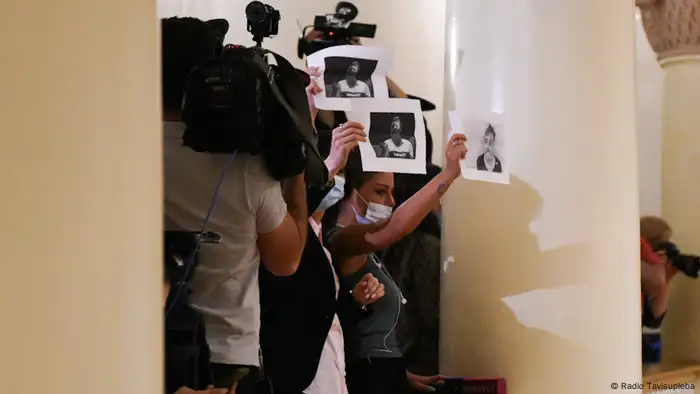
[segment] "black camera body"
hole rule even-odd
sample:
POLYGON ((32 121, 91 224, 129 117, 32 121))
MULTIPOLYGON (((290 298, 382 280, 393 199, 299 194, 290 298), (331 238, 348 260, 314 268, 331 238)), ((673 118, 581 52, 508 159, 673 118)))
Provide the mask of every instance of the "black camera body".
MULTIPOLYGON (((254 62, 255 56, 262 56, 261 50, 256 47, 250 48, 235 46, 227 46, 221 50, 221 55, 207 60, 192 71, 185 95, 183 106, 183 119, 187 127, 183 139, 184 144, 197 152, 218 153, 228 153, 239 152, 257 155, 263 153, 265 139, 275 137, 269 134, 282 133, 290 129, 290 120, 286 125, 281 123, 288 118, 272 92, 268 82, 268 76, 254 62)), ((275 74, 272 78, 280 77, 275 74)))
POLYGON ((300 59, 323 49, 334 46, 352 44, 357 37, 374 38, 376 34, 377 25, 352 22, 358 15, 358 9, 354 4, 347 2, 339 2, 336 7, 336 12, 332 14, 318 15, 315 17, 313 26, 306 26, 298 43, 298 55, 300 59), (305 35, 307 30, 312 27, 314 30, 324 33, 321 38, 308 41, 305 35))
POLYGON ((254 0, 246 7, 247 27, 257 45, 252 47, 232 45, 223 46, 223 38, 214 56, 199 64, 190 74, 183 99, 182 114, 186 128, 183 138, 183 144, 198 152, 215 153, 245 153, 265 156, 268 169, 274 179, 280 180, 300 174, 307 167, 307 183, 324 185, 327 181, 327 169, 321 167, 323 160, 317 150, 317 136, 312 123, 304 84, 297 70, 284 58, 262 47, 262 40, 278 33, 280 13, 270 6, 254 0), (270 65, 267 60, 268 56, 274 56, 277 65, 270 65))
POLYGON ((259 155, 262 147, 261 140, 265 132, 265 126, 261 113, 272 105, 269 96, 259 80, 259 71, 241 58, 249 55, 245 49, 231 48, 222 48, 220 56, 208 59, 191 72, 183 103, 183 119, 188 128, 183 137, 184 144, 197 152, 220 153, 233 153, 235 150, 259 155))
POLYGON ((280 12, 271 6, 258 1, 253 1, 247 5, 245 11, 247 19, 247 31, 252 34, 257 46, 261 46, 264 38, 270 37, 278 34, 279 30, 279 24, 281 17, 280 12))
POLYGON ((694 279, 698 278, 700 271, 700 256, 694 255, 683 254, 676 245, 670 242, 665 242, 660 244, 659 244, 657 249, 665 252, 667 259, 671 265, 689 277, 694 279))

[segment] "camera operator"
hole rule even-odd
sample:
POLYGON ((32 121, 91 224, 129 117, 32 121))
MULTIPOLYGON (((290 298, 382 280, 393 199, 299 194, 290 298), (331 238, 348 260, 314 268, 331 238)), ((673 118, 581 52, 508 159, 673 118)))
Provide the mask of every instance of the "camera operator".
POLYGON ((215 54, 226 31, 216 31, 217 27, 194 18, 168 18, 162 24, 162 58, 164 141, 164 201, 166 230, 200 231, 206 220, 206 241, 200 245, 197 272, 190 284, 192 306, 203 315, 206 329, 206 338, 210 349, 214 382, 220 387, 225 387, 233 372, 241 368, 249 368, 250 374, 239 384, 239 392, 245 393, 256 383, 251 380, 259 376, 260 357, 259 350, 260 310, 258 282, 258 269, 261 259, 272 274, 283 276, 293 274, 297 269, 307 236, 307 212, 304 173, 279 182, 269 174, 264 157, 241 153, 235 155, 202 153, 183 145, 182 138, 186 128, 182 122, 181 103, 190 72, 204 60, 215 54))
POLYGON ((640 219, 640 234, 642 238, 642 267, 641 271, 642 291, 642 355, 645 371, 661 361, 662 340, 660 328, 666 313, 669 302, 669 283, 679 272, 691 278, 696 279, 700 268, 700 257, 681 253, 675 244, 671 242, 673 232, 671 226, 662 217, 646 216, 640 219))

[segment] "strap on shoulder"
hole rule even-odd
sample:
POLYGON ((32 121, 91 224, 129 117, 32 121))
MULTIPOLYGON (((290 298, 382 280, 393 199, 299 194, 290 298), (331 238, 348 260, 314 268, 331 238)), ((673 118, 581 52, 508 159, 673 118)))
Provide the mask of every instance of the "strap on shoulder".
MULTIPOLYGON (((271 51, 264 49, 262 54, 258 51, 254 52, 253 63, 266 74, 272 92, 289 115, 299 132, 305 143, 307 160, 314 160, 317 166, 321 164, 325 168, 322 157, 317 148, 318 135, 312 121, 307 99, 304 93, 305 89, 293 66, 283 57, 271 51), (284 75, 281 79, 283 84, 282 88, 288 93, 286 98, 276 81, 273 68, 264 60, 263 55, 268 53, 274 56, 281 74, 284 75)), ((320 186, 328 183, 328 172, 319 170, 314 176, 318 176, 322 178, 314 181, 320 186)))

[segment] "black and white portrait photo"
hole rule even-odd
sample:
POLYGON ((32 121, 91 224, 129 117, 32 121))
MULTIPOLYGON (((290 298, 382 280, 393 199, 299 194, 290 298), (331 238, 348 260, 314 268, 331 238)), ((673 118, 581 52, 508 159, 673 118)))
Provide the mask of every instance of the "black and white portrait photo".
POLYGON ((307 58, 308 67, 317 67, 322 71, 322 75, 316 79, 316 83, 324 90, 315 96, 315 104, 318 109, 345 111, 351 110, 349 100, 362 99, 389 99, 386 77, 393 61, 393 56, 390 51, 378 48, 353 45, 328 47, 311 55, 307 58))
POLYGON ((419 100, 407 99, 382 99, 366 100, 358 99, 351 101, 352 110, 345 113, 349 121, 355 121, 364 125, 368 135, 368 141, 359 145, 364 171, 426 174, 426 132, 419 100))
POLYGON ((507 153, 507 136, 505 130, 497 120, 476 120, 464 119, 458 112, 449 112, 449 118, 452 133, 463 133, 467 138, 467 145, 468 151, 467 156, 462 163, 462 173, 464 178, 499 183, 509 183, 509 175, 507 153))
POLYGON ((482 154, 477 158, 476 165, 478 171, 485 171, 498 173, 502 173, 502 165, 495 151, 495 145, 497 136, 493 125, 488 124, 481 139, 481 148, 482 154))
POLYGON ((370 141, 377 157, 404 159, 415 159, 415 122, 413 113, 373 112, 370 115, 370 132, 369 130, 370 141))
POLYGON ((378 63, 376 60, 340 57, 327 57, 325 60, 324 83, 327 97, 340 98, 374 98, 371 77, 378 63))

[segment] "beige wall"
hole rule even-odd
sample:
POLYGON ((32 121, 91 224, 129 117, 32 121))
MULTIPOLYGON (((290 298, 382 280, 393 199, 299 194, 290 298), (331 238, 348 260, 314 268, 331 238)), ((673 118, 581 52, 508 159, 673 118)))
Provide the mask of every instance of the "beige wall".
POLYGON ((161 220, 161 128, 159 120, 159 49, 155 4, 140 0, 72 0, 49 2, 28 0, 4 2, 0 7, 0 48, 0 120, 0 177, 3 186, 0 195, 0 246, 2 266, 0 277, 2 328, 0 338, 0 379, 3 393, 21 394, 52 393, 150 394, 162 392, 161 220))

